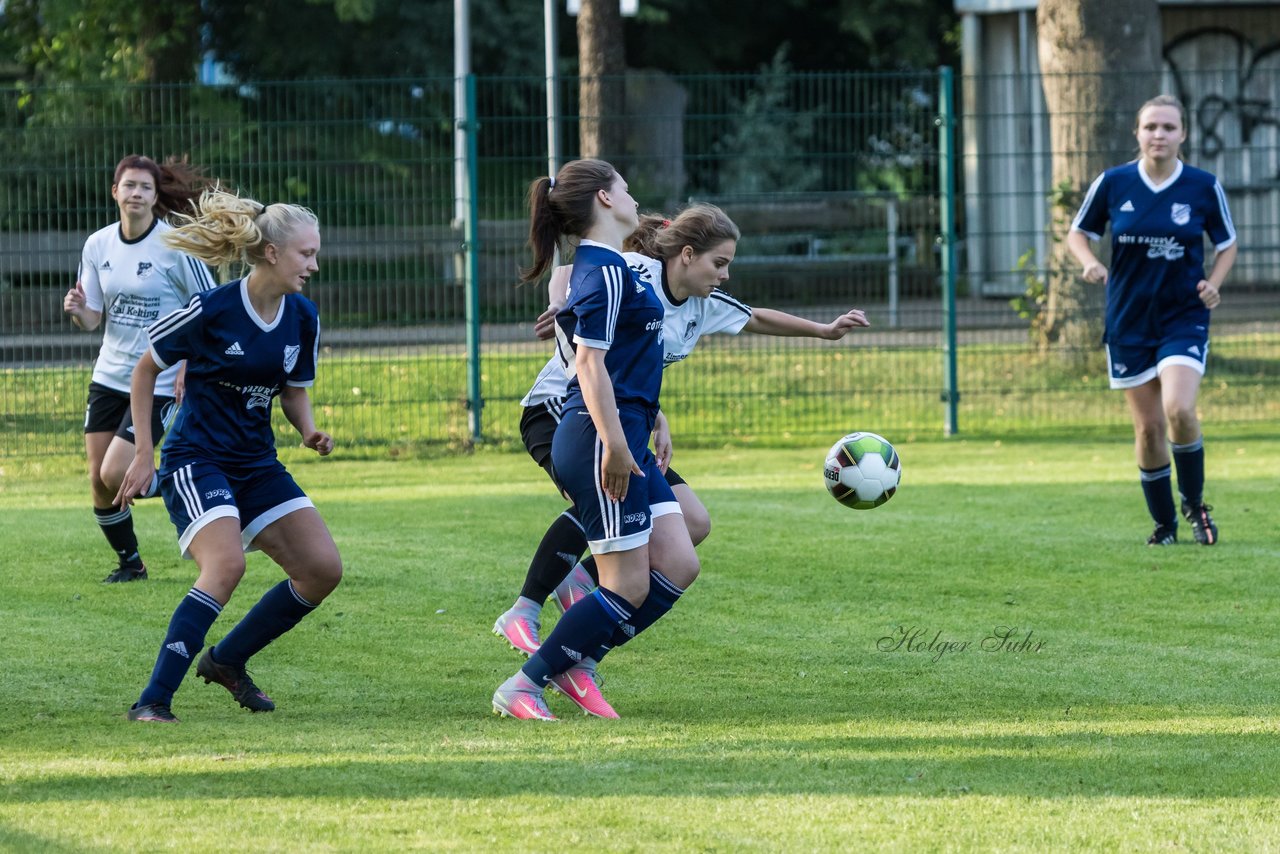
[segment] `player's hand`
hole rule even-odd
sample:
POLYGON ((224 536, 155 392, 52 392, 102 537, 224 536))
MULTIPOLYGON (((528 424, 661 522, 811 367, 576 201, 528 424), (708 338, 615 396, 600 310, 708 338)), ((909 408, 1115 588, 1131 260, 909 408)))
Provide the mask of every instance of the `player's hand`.
POLYGON ((673 453, 673 448, 669 426, 665 417, 660 412, 655 422, 653 437, 653 450, 660 470, 665 476, 673 453))
POLYGON ((610 450, 609 444, 605 444, 601 464, 601 480, 607 495, 611 500, 620 502, 625 499, 628 489, 631 475, 635 474, 643 477, 644 473, 639 467, 629 450, 625 446, 617 451, 610 450))
POLYGON ((1082 276, 1087 282, 1095 284, 1106 284, 1108 279, 1108 269, 1100 262, 1094 261, 1083 268, 1082 276))
POLYGON ((64 298, 64 312, 75 315, 85 308, 86 298, 81 283, 77 281, 74 287, 69 290, 64 298))
POLYGON ((534 333, 537 339, 542 340, 549 340, 555 336, 555 328, 556 324, 555 319, 562 307, 554 304, 553 304, 541 313, 535 322, 534 329, 534 333))
POLYGON ((1219 290, 1213 284, 1206 280, 1201 280, 1197 286, 1197 292, 1201 300, 1207 308, 1212 309, 1218 306, 1221 300, 1219 290))
POLYGON ((144 493, 150 487, 155 474, 154 457, 154 449, 143 453, 137 453, 127 470, 118 491, 114 499, 114 503, 121 507, 131 505, 135 499, 144 493))
POLYGON ((854 309, 847 312, 826 325, 823 337, 828 340, 840 340, 854 328, 865 328, 871 326, 863 310, 854 309))
POLYGON ((185 397, 185 384, 186 362, 184 359, 175 377, 174 386, 174 403, 175 409, 180 407, 185 397))
POLYGON ((317 430, 304 437, 303 442, 304 446, 316 451, 322 456, 327 456, 334 450, 334 441, 330 435, 322 431, 317 430))

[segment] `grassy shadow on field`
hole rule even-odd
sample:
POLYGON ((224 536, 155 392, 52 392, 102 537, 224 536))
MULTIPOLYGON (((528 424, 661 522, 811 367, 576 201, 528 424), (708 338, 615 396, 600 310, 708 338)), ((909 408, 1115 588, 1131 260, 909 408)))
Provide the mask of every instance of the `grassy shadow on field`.
MULTIPOLYGON (((563 722, 540 727, 489 716, 489 695, 521 660, 488 632, 495 616, 512 602, 538 535, 564 506, 526 457, 488 453, 427 463, 320 462, 292 467, 327 519, 347 563, 345 583, 310 619, 253 659, 254 676, 281 706, 272 716, 242 713, 223 690, 188 677, 175 701, 179 727, 127 725, 122 714, 144 683, 171 612, 194 580, 194 566, 179 560, 164 509, 148 502, 134 514, 153 577, 144 584, 101 586, 103 552, 78 473, 49 473, 0 489, 6 549, 0 556, 0 634, 6 669, 0 696, 1 846, 55 850, 126 849, 156 830, 196 847, 266 840, 269 848, 324 827, 326 846, 496 848, 527 838, 540 851, 563 843, 527 829, 530 811, 591 809, 608 848, 786 848, 829 849, 851 840, 997 848, 1006 830, 1049 847, 1163 847, 1173 836, 1151 834, 1192 820, 1195 841, 1252 846, 1280 829, 1280 748, 1274 738, 1280 654, 1273 572, 1280 554, 1272 522, 1280 455, 1275 442, 1232 438, 1210 455, 1210 483, 1224 537, 1221 546, 1152 548, 1127 443, 903 442, 904 487, 887 506, 865 513, 838 507, 821 488, 821 451, 711 451, 686 454, 678 465, 713 514, 713 535, 699 550, 704 572, 667 619, 604 662, 605 692, 624 717, 615 723, 579 717, 562 697, 550 700, 563 722), (643 818, 663 813, 661 832, 643 818)), ((250 556, 247 576, 208 638, 216 642, 281 575, 263 556, 250 556)), ((544 610, 544 638, 556 617, 544 610)))

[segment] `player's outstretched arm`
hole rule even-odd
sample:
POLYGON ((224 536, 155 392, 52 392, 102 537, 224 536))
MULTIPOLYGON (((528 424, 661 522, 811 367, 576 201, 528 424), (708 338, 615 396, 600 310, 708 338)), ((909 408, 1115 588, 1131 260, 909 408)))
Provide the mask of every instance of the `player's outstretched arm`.
POLYGON ((810 337, 831 340, 839 340, 855 328, 863 328, 871 326, 863 310, 853 309, 839 316, 829 323, 823 324, 780 311, 766 308, 754 308, 751 317, 743 328, 747 331, 759 334, 790 337, 810 337))
POLYGON ((282 410, 290 424, 300 433, 304 446, 315 450, 322 456, 328 455, 334 449, 334 441, 330 435, 316 429, 308 392, 305 387, 286 386, 280 396, 282 410))
POLYGON ((150 488, 155 472, 155 447, 151 429, 156 379, 161 370, 148 350, 143 352, 131 375, 130 398, 131 413, 133 420, 135 456, 125 473, 114 501, 120 507, 132 504, 134 499, 143 494, 150 488))

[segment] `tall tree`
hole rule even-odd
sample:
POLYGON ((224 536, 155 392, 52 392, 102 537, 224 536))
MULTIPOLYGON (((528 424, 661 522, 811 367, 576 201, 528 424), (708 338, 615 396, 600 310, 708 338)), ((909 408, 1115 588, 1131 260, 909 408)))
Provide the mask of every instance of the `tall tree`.
POLYGON ((1037 16, 1039 62, 1050 121, 1052 160, 1054 247, 1046 265, 1048 302, 1043 331, 1046 343, 1057 343, 1071 359, 1097 345, 1101 331, 1100 294, 1080 278, 1078 267, 1062 239, 1086 188, 1105 168, 1131 158, 1135 145, 1132 132, 1138 107, 1157 92, 1161 62, 1161 27, 1157 0, 1040 0, 1037 16))
POLYGON ((12 29, 11 43, 27 78, 42 82, 87 82, 170 83, 192 80, 199 53, 200 0, 170 0, 156 5, 118 0, 9 0, 4 6, 6 32, 12 29))
POLYGON ((791 45, 791 64, 799 71, 908 70, 936 68, 939 64, 958 65, 959 31, 955 0, 774 0, 750 5, 748 14, 741 0, 641 0, 637 16, 625 22, 628 65, 634 68, 655 69, 677 74, 748 71, 769 62, 783 43, 791 45))
POLYGON ((618 0, 582 0, 577 25, 579 64, 580 156, 618 160, 625 150, 625 125, 619 116, 625 101, 625 61, 622 23, 618 0))

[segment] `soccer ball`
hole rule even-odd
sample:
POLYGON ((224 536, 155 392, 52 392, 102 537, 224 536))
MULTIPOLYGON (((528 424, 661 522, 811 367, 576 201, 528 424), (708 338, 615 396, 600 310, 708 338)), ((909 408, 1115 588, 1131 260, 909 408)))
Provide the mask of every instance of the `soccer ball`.
POLYGON ((855 432, 842 437, 828 452, 824 467, 824 478, 827 489, 839 503, 855 509, 870 509, 885 504, 895 493, 901 479, 901 467, 897 452, 887 440, 877 434, 868 432, 855 432))

